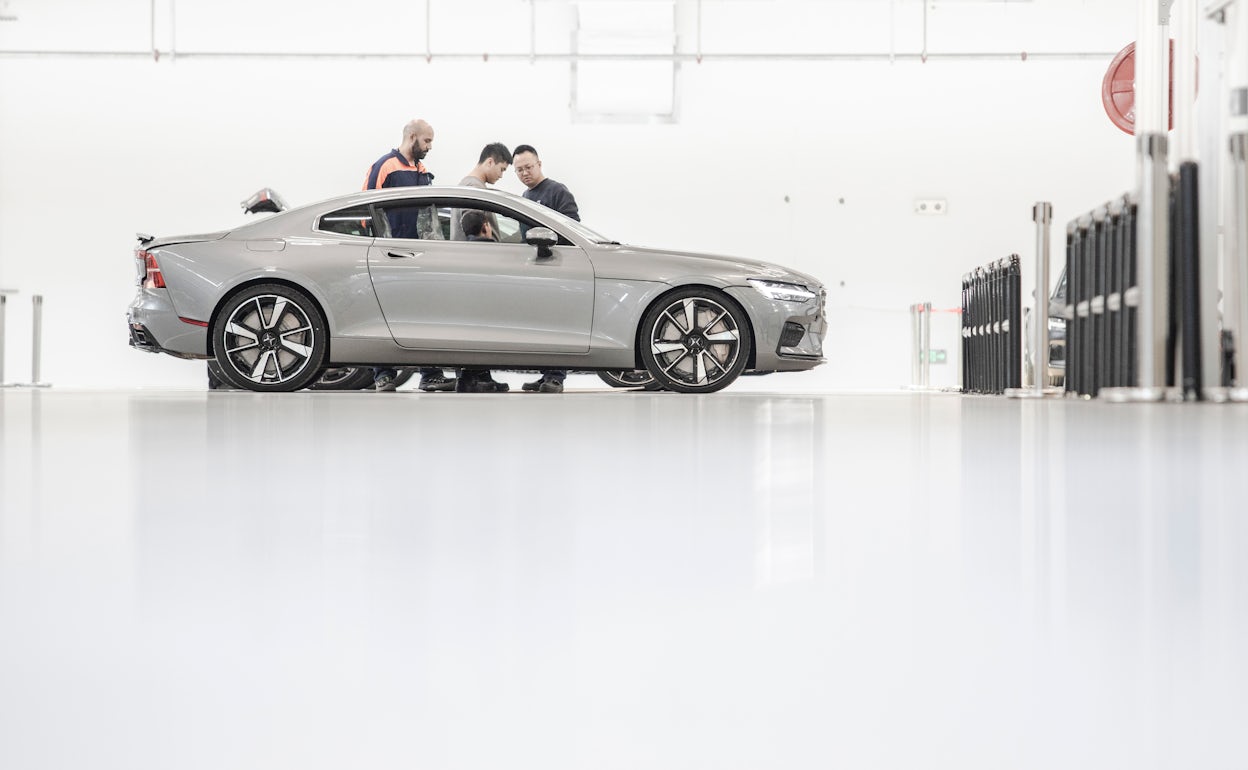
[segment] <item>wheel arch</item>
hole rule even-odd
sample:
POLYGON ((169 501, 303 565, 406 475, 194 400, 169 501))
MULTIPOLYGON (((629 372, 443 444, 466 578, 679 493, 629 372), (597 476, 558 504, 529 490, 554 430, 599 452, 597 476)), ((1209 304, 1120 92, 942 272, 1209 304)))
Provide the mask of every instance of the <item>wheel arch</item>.
POLYGON ((209 356, 215 355, 213 333, 218 316, 229 300, 238 294, 254 286, 264 284, 278 284, 300 291, 310 299, 326 324, 325 347, 325 362, 330 361, 332 338, 329 314, 315 292, 294 280, 273 276, 257 276, 233 286, 223 294, 214 306, 208 322, 208 339, 207 352, 209 356))
POLYGON ((745 367, 746 370, 753 370, 756 365, 756 353, 758 342, 753 320, 748 310, 725 290, 726 287, 707 282, 697 280, 674 285, 654 297, 643 309, 639 315, 637 325, 634 331, 634 363, 636 368, 641 369, 645 368, 641 353, 642 345, 642 329, 644 320, 652 309, 676 292, 692 288, 712 291, 719 295, 728 303, 740 311, 749 331, 751 344, 745 367))

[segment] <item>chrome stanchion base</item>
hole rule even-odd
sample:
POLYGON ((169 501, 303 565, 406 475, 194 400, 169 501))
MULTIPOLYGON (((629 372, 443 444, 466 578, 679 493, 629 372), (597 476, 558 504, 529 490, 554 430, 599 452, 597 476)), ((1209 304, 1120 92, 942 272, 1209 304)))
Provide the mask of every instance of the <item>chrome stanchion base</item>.
POLYGON ((1226 403, 1231 400, 1230 393, 1230 389, 1223 387, 1207 387, 1202 389, 1202 396, 1205 401, 1213 403, 1226 403))
POLYGON ((1116 387, 1100 389, 1099 397, 1110 403, 1138 403, 1159 402, 1173 400, 1169 389, 1157 387, 1116 387))
POLYGON ((1004 395, 1008 398, 1035 399, 1051 398, 1061 396, 1065 393, 1063 389, 1050 387, 1039 390, 1032 388, 1009 388, 1004 391, 1004 395))

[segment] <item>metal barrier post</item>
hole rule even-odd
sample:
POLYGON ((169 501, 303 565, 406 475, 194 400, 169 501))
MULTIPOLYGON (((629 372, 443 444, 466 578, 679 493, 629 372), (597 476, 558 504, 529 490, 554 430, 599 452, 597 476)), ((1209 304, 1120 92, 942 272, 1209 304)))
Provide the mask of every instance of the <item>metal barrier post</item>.
POLYGON ((930 387, 930 368, 931 348, 930 344, 931 324, 931 316, 932 306, 930 302, 925 302, 922 307, 922 387, 926 389, 930 387))
POLYGON ((1033 208, 1033 220, 1036 225, 1036 278, 1034 295, 1035 301, 1032 317, 1032 355, 1033 383, 1030 389, 1021 387, 1008 389, 1005 394, 1009 397, 1024 398, 1040 398, 1060 393, 1058 389, 1048 387, 1048 373, 1050 361, 1050 342, 1048 324, 1050 313, 1049 287, 1050 283, 1050 252, 1051 248, 1050 229, 1052 218, 1052 206, 1050 202, 1037 202, 1033 208))
POLYGON ((1168 130, 1170 82, 1170 3, 1156 0, 1139 0, 1139 30, 1136 43, 1135 96, 1135 136, 1137 141, 1138 239, 1138 376, 1134 388, 1107 388, 1099 394, 1112 401, 1158 401, 1166 397, 1166 343, 1169 319, 1169 207, 1168 130))
POLYGON ((917 387, 920 382, 920 360, 921 334, 918 310, 919 306, 913 303, 909 306, 912 336, 911 365, 911 387, 917 387))
POLYGON ((1108 400, 1116 402, 1159 401, 1166 397, 1167 340, 1170 324, 1170 297, 1169 274, 1171 233, 1169 223, 1170 183, 1167 165, 1167 140, 1164 134, 1139 136, 1140 187, 1136 218, 1136 273, 1138 306, 1136 310, 1136 370, 1135 387, 1106 388, 1101 394, 1108 400))
POLYGON ((51 385, 41 381, 41 351, 42 317, 43 295, 33 295, 32 300, 32 382, 22 384, 22 387, 45 388, 51 385))
POLYGON ((1248 4, 1241 0, 1222 9, 1226 33, 1226 75, 1231 107, 1226 126, 1229 152, 1227 186, 1229 193, 1226 205, 1226 245, 1225 262, 1228 279, 1226 289, 1227 327, 1231 332, 1229 361, 1231 389, 1229 396, 1236 401, 1248 401, 1248 4))
POLYGON ((1248 133, 1241 133, 1230 137, 1230 148, 1232 156, 1231 203, 1234 211, 1231 217, 1227 259, 1234 267, 1227 273, 1235 277, 1232 288, 1235 312, 1234 323, 1235 335, 1232 339, 1232 355, 1230 361, 1232 372, 1232 384, 1231 397, 1238 401, 1248 400, 1248 133))
POLYGON ((6 382, 5 375, 5 346, 6 334, 5 317, 6 311, 7 295, 16 293, 16 290, 4 289, 0 289, 0 388, 10 387, 14 386, 6 382))

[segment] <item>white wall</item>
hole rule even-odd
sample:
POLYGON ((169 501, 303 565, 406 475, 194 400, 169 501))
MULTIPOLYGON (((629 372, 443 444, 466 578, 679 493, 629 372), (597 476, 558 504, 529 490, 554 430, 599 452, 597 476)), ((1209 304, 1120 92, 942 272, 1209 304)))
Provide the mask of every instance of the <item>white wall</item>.
MULTIPOLYGON (((65 386, 200 385, 203 364, 137 353, 128 348, 123 313, 133 293, 133 233, 171 234, 227 228, 244 220, 237 203, 259 187, 271 186, 295 204, 359 189, 367 166, 398 142, 401 125, 410 117, 427 117, 438 133, 427 163, 442 183, 454 183, 470 169, 485 142, 532 143, 542 152, 546 172, 575 191, 586 223, 623 241, 766 258, 815 274, 830 287, 829 364, 814 373, 764 381, 781 388, 896 387, 910 380, 908 303, 928 299, 938 307, 956 307, 963 272, 1013 252, 1022 254, 1027 293, 1034 239, 1030 206, 1039 199, 1055 203, 1054 252, 1060 260, 1065 221, 1129 189, 1134 183, 1133 140, 1112 126, 1100 105, 1100 81, 1113 54, 1133 39, 1137 22, 1129 4, 1107 0, 1012 2, 935 1, 927 7, 929 52, 1031 51, 1024 60, 756 61, 712 59, 681 65, 679 119, 673 124, 584 124, 570 117, 567 62, 499 60, 497 54, 529 52, 529 4, 521 0, 431 1, 433 51, 492 52, 493 60, 229 57, 192 52, 425 52, 425 15, 421 3, 253 3, 162 0, 158 5, 156 45, 180 57, 0 54, 0 285, 24 292, 9 301, 8 379, 29 379, 29 294, 44 293, 44 379, 65 386), (914 215, 915 198, 946 198, 947 216, 914 215)), ((704 0, 702 51, 916 53, 922 46, 922 5, 914 0, 822 2, 704 0)), ((0 50, 141 51, 152 44, 147 2, 11 2, 19 21, 0 23, 0 50)), ((567 52, 573 26, 574 4, 538 0, 538 52, 567 52)), ((682 1, 677 7, 682 51, 696 50, 696 6, 682 1)), ((937 322, 934 346, 957 348, 956 325, 937 322)), ((937 384, 953 384, 955 357, 948 367, 932 367, 937 384)), ((503 187, 522 189, 511 175, 503 187)))

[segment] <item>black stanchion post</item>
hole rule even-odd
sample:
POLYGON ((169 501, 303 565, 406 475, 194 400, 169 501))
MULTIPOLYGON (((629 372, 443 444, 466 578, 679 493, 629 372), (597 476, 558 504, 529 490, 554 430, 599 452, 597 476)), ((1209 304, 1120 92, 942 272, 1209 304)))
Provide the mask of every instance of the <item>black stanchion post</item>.
POLYGON ((1200 299, 1198 185, 1198 168, 1195 162, 1188 161, 1180 164, 1178 190, 1177 223, 1175 229, 1179 232, 1178 253, 1178 275, 1182 293, 1180 298, 1182 327, 1182 387, 1184 398, 1190 400, 1204 400, 1201 348, 1200 299))
POLYGON ((970 391, 969 363, 968 356, 969 351, 968 338, 968 318, 970 311, 968 300, 969 275, 964 274, 962 278, 961 305, 961 317, 960 321, 961 329, 961 358, 962 384, 961 391, 965 393, 970 391))
POLYGON ((1138 205, 1129 195, 1124 197, 1124 286, 1125 323, 1123 332, 1124 356, 1124 387, 1134 388, 1139 386, 1139 314, 1140 290, 1138 282, 1138 205))
POLYGON ((1072 293, 1075 312, 1072 330, 1067 333, 1074 348, 1068 354, 1068 359, 1074 357, 1068 364, 1074 366, 1074 391, 1080 395, 1089 395, 1089 373, 1091 357, 1090 342, 1089 306, 1090 298, 1090 250, 1089 238, 1090 216, 1086 215, 1079 220, 1076 236, 1076 245, 1072 267, 1070 288, 1072 293))
POLYGON ((1168 277, 1166 306, 1164 311, 1166 320, 1165 351, 1165 387, 1174 387, 1177 381, 1177 370, 1180 316, 1178 312, 1180 287, 1179 260, 1179 240, 1181 236, 1177 212, 1178 208, 1177 181, 1174 177, 1169 177, 1168 218, 1168 251, 1166 264, 1168 277))
POLYGON ((1093 234, 1092 297, 1090 303, 1090 310, 1093 333, 1093 361, 1091 393, 1095 397, 1107 381, 1108 345, 1108 327, 1105 313, 1108 278, 1109 246, 1110 238, 1107 207, 1102 206, 1093 213, 1093 234))
POLYGON ((1122 303, 1123 281, 1123 221, 1121 201, 1113 201, 1108 206, 1107 228, 1109 236, 1108 279, 1105 298, 1106 332, 1108 351, 1105 383, 1110 387, 1120 387, 1125 385, 1122 375, 1122 362, 1125 349, 1122 344, 1123 308, 1122 303))
MULTIPOLYGON (((1021 378, 1022 370, 1022 337, 1023 333, 1021 299, 1021 280, 1020 257, 1016 254, 1010 256, 1007 271, 1007 294, 1008 316, 1006 320, 1008 355, 1006 376, 1002 392, 1009 388, 1020 388, 1022 384, 1021 378)), ((1047 312, 1045 318, 1036 319, 1038 323, 1047 323, 1047 312)), ((1045 304, 1047 305, 1047 292, 1045 304)))
POLYGON ((1078 248, 1080 248, 1080 226, 1077 219, 1066 223, 1066 305, 1062 313, 1066 318, 1066 376, 1061 388, 1068 394, 1076 393, 1075 380, 1078 373, 1078 345, 1075 332, 1075 277, 1078 272, 1078 248))

